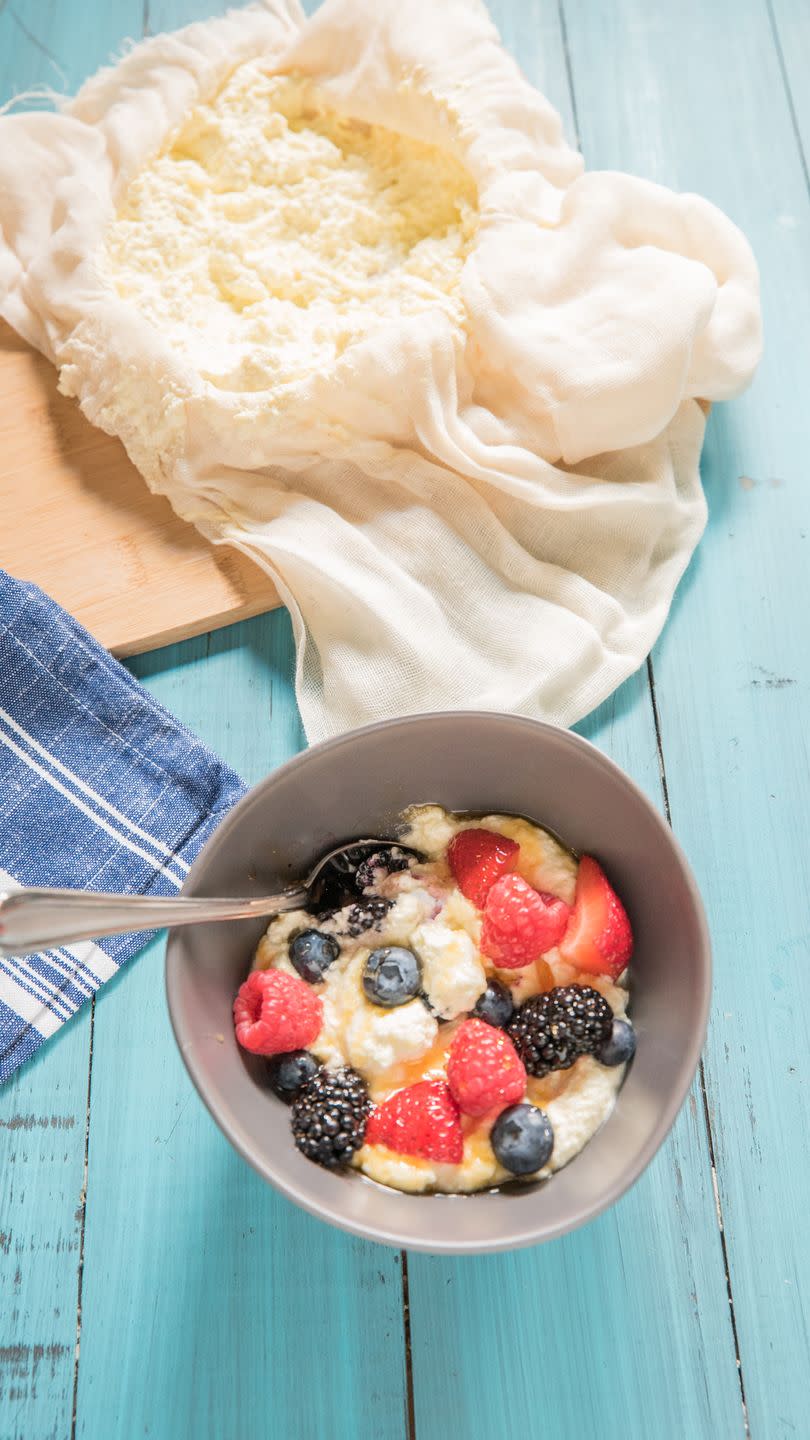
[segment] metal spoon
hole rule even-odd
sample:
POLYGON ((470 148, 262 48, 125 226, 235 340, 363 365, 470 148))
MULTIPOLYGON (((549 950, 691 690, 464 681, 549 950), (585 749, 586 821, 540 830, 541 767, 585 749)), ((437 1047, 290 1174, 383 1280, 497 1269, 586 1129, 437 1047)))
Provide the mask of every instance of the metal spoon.
POLYGON ((226 898, 129 896, 63 889, 33 888, 0 891, 0 956, 13 956, 115 934, 208 922, 263 917, 305 907, 315 911, 336 907, 349 895, 351 879, 362 860, 377 852, 392 851, 422 859, 418 852, 389 839, 369 838, 345 843, 322 856, 301 884, 288 886, 278 894, 252 898, 242 897, 226 898))

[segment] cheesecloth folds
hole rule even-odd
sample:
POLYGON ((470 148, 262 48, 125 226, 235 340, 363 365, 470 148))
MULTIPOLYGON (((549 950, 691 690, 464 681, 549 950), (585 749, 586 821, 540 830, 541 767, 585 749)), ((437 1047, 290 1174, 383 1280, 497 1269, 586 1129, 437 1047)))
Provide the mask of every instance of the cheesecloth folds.
POLYGON ((150 485, 215 543, 233 543, 271 572, 293 616, 298 650, 297 689, 307 734, 313 741, 366 721, 420 710, 477 707, 516 711, 568 726, 588 712, 642 662, 658 634, 707 517, 698 468, 707 404, 736 394, 749 380, 761 350, 757 269, 744 237, 712 204, 620 173, 583 173, 581 158, 564 143, 556 111, 521 75, 477 0, 328 0, 310 22, 294 0, 269 0, 139 44, 54 112, 11 113, 0 120, 0 314, 60 368, 60 383, 94 424, 120 437, 150 485), (212 97, 236 65, 258 55, 276 69, 312 76, 336 110, 446 148, 465 164, 478 189, 479 228, 461 276, 464 333, 439 311, 388 321, 345 351, 330 371, 302 378, 281 414, 269 415, 260 393, 216 389, 176 353, 164 336, 105 280, 95 257, 132 176, 167 143, 193 105, 212 97))

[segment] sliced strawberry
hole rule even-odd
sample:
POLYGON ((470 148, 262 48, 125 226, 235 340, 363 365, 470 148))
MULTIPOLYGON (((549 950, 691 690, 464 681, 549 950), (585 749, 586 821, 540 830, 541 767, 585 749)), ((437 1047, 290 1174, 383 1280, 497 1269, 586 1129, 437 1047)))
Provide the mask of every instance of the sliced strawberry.
POLYGON ((445 1081, 421 1081, 397 1092, 373 1111, 366 1125, 365 1144, 381 1144, 396 1152, 444 1163, 459 1164, 463 1157, 463 1138, 458 1107, 445 1081))
POLYGON ((480 909, 484 908, 489 891, 501 876, 515 868, 519 852, 519 845, 514 841, 500 834, 484 828, 471 828, 460 831, 453 839, 448 847, 447 858, 454 877, 463 894, 480 909))
POLYGON ((578 867, 574 907, 565 933, 559 945, 561 957, 581 972, 606 975, 617 979, 629 962, 633 949, 633 935, 629 919, 623 905, 598 862, 590 856, 582 856, 578 867))
POLYGON ((571 911, 569 906, 558 897, 536 891, 521 876, 510 874, 501 878, 491 889, 485 907, 480 950, 501 969, 515 969, 531 964, 556 945, 565 931, 571 911))

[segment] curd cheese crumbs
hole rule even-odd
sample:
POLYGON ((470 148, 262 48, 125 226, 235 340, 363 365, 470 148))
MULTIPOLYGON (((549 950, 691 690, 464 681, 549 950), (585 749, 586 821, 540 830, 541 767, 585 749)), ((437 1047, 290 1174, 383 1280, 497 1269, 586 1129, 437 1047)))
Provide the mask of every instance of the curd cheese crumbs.
POLYGON ((302 1152, 330 1168, 351 1165, 373 1180, 406 1191, 472 1192, 516 1178, 545 1179, 573 1158, 607 1119, 637 1042, 627 1013, 627 969, 633 942, 628 915, 598 861, 576 856, 543 828, 515 815, 452 815, 437 806, 420 806, 402 816, 402 841, 418 853, 414 858, 394 842, 362 859, 343 878, 345 892, 328 915, 298 911, 272 919, 256 950, 253 972, 237 997, 240 1044, 271 1057, 269 1083, 292 1107, 292 1134, 302 1152))
POLYGON ((238 65, 212 101, 197 106, 166 148, 135 177, 108 232, 99 264, 120 297, 135 304, 209 384, 226 391, 261 391, 264 404, 279 407, 293 386, 331 369, 346 350, 387 322, 437 309, 459 329, 465 320, 458 281, 477 228, 477 194, 470 174, 450 152, 334 111, 314 84, 302 76, 269 74, 257 60, 238 65))

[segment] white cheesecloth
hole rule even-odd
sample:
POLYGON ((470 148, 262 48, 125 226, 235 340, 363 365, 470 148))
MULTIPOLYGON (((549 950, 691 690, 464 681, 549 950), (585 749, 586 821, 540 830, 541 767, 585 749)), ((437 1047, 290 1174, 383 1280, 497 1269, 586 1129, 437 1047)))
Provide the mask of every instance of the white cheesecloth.
POLYGON ((569 725, 591 710, 642 662, 662 628, 676 587, 705 526, 706 510, 698 469, 707 403, 733 396, 749 381, 760 352, 758 277, 749 246, 734 225, 706 201, 618 173, 582 173, 582 160, 562 141, 559 117, 505 53, 480 0, 328 0, 310 22, 294 0, 271 0, 140 44, 54 112, 16 113, 0 118, 0 315, 60 367, 60 383, 94 424, 120 436, 147 481, 213 541, 232 543, 270 570, 293 616, 298 648, 297 689, 307 734, 312 741, 367 721, 421 710, 468 707, 510 710, 569 725), (337 110, 451 149, 478 185, 480 228, 460 280, 467 319, 463 339, 440 311, 386 323, 344 352, 331 371, 302 380, 281 418, 269 419, 259 393, 217 390, 176 353, 151 323, 112 289, 94 260, 131 177, 163 146, 193 105, 213 96, 236 63, 258 56, 314 79, 337 110))

